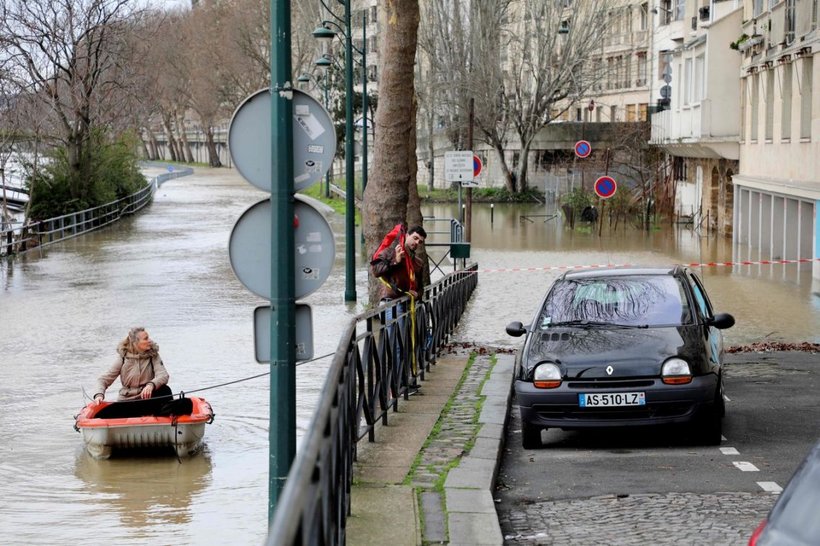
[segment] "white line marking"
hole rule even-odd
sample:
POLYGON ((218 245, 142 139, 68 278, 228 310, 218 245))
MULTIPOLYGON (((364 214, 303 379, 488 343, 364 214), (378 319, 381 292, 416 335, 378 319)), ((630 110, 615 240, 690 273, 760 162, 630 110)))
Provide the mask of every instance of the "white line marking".
POLYGON ((728 396, 724 394, 723 397, 725 401, 730 402, 731 402, 731 400, 728 396))
POLYGON ((782 488, 775 482, 756 482, 764 491, 769 492, 774 494, 778 494, 782 492, 782 488))
POLYGON ((732 447, 721 447, 720 450, 724 455, 739 455, 739 453, 737 449, 732 447))
POLYGON ((739 470, 747 472, 751 471, 753 472, 760 471, 756 466, 749 462, 737 461, 733 461, 733 465, 737 467, 739 470))

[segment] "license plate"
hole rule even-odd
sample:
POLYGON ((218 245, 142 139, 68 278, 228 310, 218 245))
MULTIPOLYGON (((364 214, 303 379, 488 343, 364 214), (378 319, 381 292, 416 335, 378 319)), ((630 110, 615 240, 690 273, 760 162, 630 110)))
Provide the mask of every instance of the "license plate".
POLYGON ((626 393, 585 393, 579 394, 579 403, 580 407, 606 407, 646 405, 645 392, 628 392, 626 393))

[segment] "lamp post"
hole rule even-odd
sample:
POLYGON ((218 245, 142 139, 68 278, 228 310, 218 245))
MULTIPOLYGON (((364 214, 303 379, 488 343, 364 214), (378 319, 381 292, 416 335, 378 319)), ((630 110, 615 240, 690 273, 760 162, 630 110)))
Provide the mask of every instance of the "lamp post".
MULTIPOLYGON (((303 73, 297 78, 297 82, 303 84, 312 82, 317 86, 322 88, 323 92, 323 104, 326 110, 328 109, 329 101, 329 88, 330 86, 326 72, 321 81, 311 74, 303 73)), ((326 171, 325 178, 325 189, 324 193, 326 198, 330 197, 330 185, 332 165, 331 163, 331 168, 326 171)), ((315 62, 319 64, 320 59, 315 62)))
MULTIPOLYGON (((362 56, 363 76, 363 104, 366 104, 366 24, 362 25, 364 38, 362 51, 354 47, 352 41, 350 0, 337 0, 344 7, 343 16, 339 17, 321 0, 327 12, 341 24, 327 19, 312 33, 315 38, 330 41, 340 33, 344 41, 345 49, 345 109, 346 113, 345 128, 346 225, 345 233, 346 243, 346 258, 345 301, 356 301, 355 274, 355 182, 354 159, 353 84, 353 54, 354 50, 362 56)), ((366 180, 366 163, 363 163, 363 176, 366 180)), ((362 21, 366 23, 366 15, 362 21)))

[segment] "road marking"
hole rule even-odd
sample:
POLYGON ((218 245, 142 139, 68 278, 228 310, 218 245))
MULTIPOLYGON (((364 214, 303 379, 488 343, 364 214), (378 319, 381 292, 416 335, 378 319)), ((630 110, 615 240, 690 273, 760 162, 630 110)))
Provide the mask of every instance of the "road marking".
POLYGON ((721 447, 720 450, 724 455, 739 455, 739 453, 737 449, 732 447, 721 447))
POLYGON ((778 494, 782 492, 782 488, 775 482, 756 482, 764 491, 769 492, 774 494, 778 494))
POLYGON ((760 470, 756 466, 749 462, 738 461, 734 461, 732 464, 742 471, 748 472, 750 471, 755 472, 760 470))

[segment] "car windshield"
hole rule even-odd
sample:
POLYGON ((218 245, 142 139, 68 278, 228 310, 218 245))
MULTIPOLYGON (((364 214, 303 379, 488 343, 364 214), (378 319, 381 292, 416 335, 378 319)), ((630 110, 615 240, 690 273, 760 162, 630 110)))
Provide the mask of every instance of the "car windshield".
POLYGON ((689 306, 681 284, 675 277, 668 275, 625 275, 616 277, 566 279, 556 282, 547 299, 539 319, 539 327, 543 329, 562 324, 593 325, 598 324, 642 327, 678 325, 690 322, 689 306))

